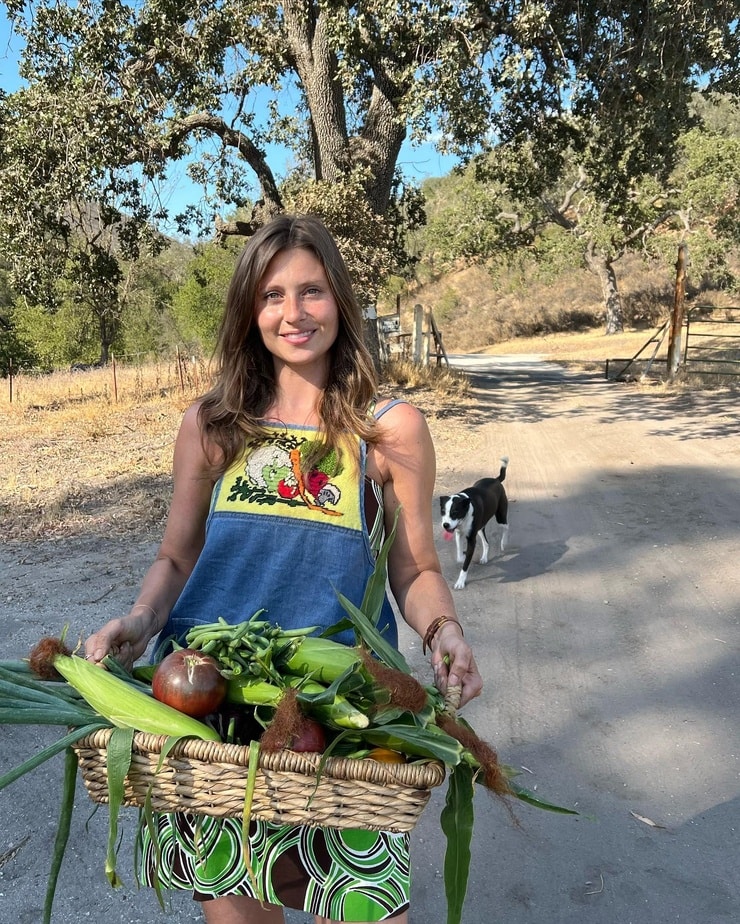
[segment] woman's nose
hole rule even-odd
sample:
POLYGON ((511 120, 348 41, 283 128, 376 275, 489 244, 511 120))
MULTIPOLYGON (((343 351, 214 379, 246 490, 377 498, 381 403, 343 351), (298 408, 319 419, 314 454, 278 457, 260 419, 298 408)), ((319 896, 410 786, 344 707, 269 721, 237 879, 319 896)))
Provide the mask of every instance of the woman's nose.
POLYGON ((288 294, 285 295, 283 307, 283 315, 284 319, 291 322, 302 319, 305 315, 302 299, 299 294, 288 294))

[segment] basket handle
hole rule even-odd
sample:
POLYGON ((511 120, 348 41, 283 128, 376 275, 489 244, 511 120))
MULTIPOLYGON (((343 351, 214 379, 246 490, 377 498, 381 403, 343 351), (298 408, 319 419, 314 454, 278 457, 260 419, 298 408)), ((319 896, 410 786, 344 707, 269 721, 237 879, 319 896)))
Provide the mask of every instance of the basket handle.
POLYGON ((458 684, 453 686, 448 686, 445 695, 445 703, 443 713, 452 718, 456 718, 457 711, 460 705, 462 690, 462 685, 458 684))

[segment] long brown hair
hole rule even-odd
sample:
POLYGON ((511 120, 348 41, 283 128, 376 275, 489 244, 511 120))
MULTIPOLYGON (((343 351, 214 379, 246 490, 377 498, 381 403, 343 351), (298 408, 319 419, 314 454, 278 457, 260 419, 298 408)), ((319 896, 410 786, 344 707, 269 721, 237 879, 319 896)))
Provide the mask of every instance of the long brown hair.
POLYGON ((199 413, 204 437, 216 444, 223 453, 222 472, 231 464, 249 443, 257 443, 265 438, 266 429, 260 421, 275 396, 276 387, 272 354, 265 347, 254 318, 258 287, 273 257, 287 249, 302 248, 311 251, 322 264, 338 308, 339 318, 338 334, 331 350, 328 380, 318 406, 322 451, 339 451, 352 445, 351 433, 371 443, 375 438, 374 420, 367 410, 377 392, 377 377, 372 359, 363 341, 362 314, 348 271, 335 241, 321 220, 315 216, 280 215, 268 222, 252 236, 239 256, 229 287, 215 353, 217 378, 215 387, 203 397, 199 413))

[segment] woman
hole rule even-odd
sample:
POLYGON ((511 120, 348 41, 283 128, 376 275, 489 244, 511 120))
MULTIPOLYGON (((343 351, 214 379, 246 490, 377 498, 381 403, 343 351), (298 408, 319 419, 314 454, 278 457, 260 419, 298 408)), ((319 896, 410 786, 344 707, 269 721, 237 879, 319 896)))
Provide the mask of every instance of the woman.
MULTIPOLYGON (((241 254, 229 290, 219 336, 217 385, 185 412, 174 452, 174 493, 162 544, 129 614, 106 624, 86 641, 86 657, 98 662, 110 651, 129 665, 143 655, 153 637, 182 639, 190 627, 224 618, 236 623, 264 606, 267 618, 284 628, 333 625, 345 616, 336 591, 359 604, 384 535, 401 511, 388 563, 389 585, 402 616, 430 648, 435 683, 443 693, 449 684, 462 686, 461 705, 480 693, 482 682, 470 648, 464 638, 434 547, 431 511, 436 466, 432 441, 422 413, 405 402, 378 399, 374 364, 363 344, 361 314, 346 267, 331 235, 316 217, 279 216, 257 232, 241 254)), ((241 821, 196 820, 181 814, 157 816, 161 863, 154 863, 154 848, 147 842, 145 883, 192 890, 210 924, 278 924, 284 906, 314 913, 317 922, 393 920, 406 924, 409 887, 408 835, 253 824, 250 833, 253 870, 265 903, 256 898, 241 856, 241 821)), ((390 640, 398 639, 393 611, 387 600, 379 623, 390 640)))

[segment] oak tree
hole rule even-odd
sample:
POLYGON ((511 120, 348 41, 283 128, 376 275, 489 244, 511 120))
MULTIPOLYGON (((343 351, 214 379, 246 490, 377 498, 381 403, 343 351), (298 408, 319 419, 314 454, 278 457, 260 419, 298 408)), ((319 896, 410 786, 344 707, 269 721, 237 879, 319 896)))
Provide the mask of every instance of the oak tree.
MULTIPOLYGON (((5 0, 26 43, 21 73, 28 84, 0 106, 5 134, 15 155, 0 167, 0 180, 25 160, 14 136, 23 132, 21 110, 54 111, 54 123, 34 127, 41 141, 28 137, 26 209, 5 214, 6 197, 0 205, 0 238, 15 259, 14 235, 48 251, 68 246, 65 195, 96 204, 96 213, 139 240, 129 216, 155 224, 167 213, 156 197, 171 162, 188 162, 191 175, 203 184, 205 197, 178 217, 184 228, 194 220, 213 222, 218 234, 250 234, 266 217, 285 208, 298 180, 318 188, 307 197, 317 210, 334 189, 355 205, 371 247, 370 266, 389 266, 397 255, 398 221, 419 217, 416 200, 405 201, 397 167, 402 144, 437 136, 442 149, 462 159, 499 144, 530 151, 535 170, 520 173, 531 194, 554 186, 562 171, 566 152, 578 148, 593 189, 618 211, 636 175, 663 174, 670 169, 675 135, 687 126, 688 100, 702 74, 730 89, 737 78, 737 20, 734 0, 712 3, 621 0, 514 0, 510 3, 365 0, 350 4, 329 0, 177 0, 34 0, 5 0), (291 168, 280 170, 284 149, 292 151, 291 168)), ((377 273, 366 269, 365 279, 377 280, 377 273)), ((372 310, 372 286, 365 299, 372 310)))

